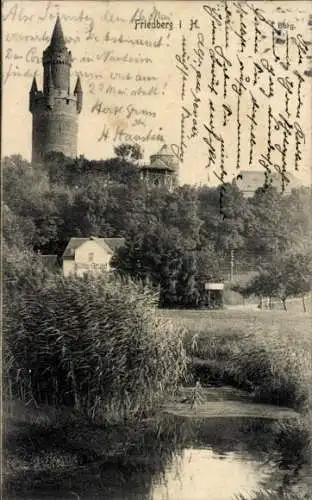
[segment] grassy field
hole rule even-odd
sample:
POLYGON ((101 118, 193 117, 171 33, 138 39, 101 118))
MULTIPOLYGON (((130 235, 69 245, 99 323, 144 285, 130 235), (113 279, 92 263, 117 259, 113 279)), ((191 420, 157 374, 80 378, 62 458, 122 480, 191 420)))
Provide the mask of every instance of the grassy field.
POLYGON ((183 310, 171 310, 161 311, 164 315, 182 323, 188 330, 190 334, 202 334, 218 336, 219 335, 230 335, 231 333, 239 335, 255 327, 261 326, 262 328, 270 330, 278 328, 278 330, 285 332, 285 335, 293 334, 308 339, 310 336, 312 344, 312 335, 309 336, 308 326, 312 319, 312 314, 296 312, 297 313, 276 310, 270 311, 245 308, 232 308, 234 309, 217 310, 213 311, 183 310))
POLYGON ((174 320, 182 324, 188 329, 190 334, 201 333, 209 335, 230 335, 231 333, 240 334, 251 328, 260 326, 264 329, 278 329, 288 335, 298 335, 302 338, 311 339, 311 347, 312 345, 312 297, 306 300, 307 311, 305 314, 302 309, 302 303, 299 298, 288 302, 288 312, 283 311, 280 304, 275 304, 275 309, 271 310, 263 309, 261 310, 254 306, 230 306, 222 310, 216 310, 212 311, 206 310, 162 310, 161 314, 174 320))

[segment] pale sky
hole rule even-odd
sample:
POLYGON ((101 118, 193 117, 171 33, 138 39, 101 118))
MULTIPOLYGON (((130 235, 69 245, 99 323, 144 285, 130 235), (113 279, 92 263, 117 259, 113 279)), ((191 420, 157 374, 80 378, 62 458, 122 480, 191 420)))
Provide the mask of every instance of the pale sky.
MULTIPOLYGON (((234 2, 228 2, 231 19, 228 48, 225 43, 225 11, 222 2, 184 2, 180 1, 142 2, 87 2, 5 1, 3 8, 3 85, 2 155, 18 153, 30 161, 32 117, 28 109, 29 92, 34 72, 41 90, 43 69, 41 62, 42 52, 48 46, 57 14, 61 17, 63 31, 74 59, 71 74, 71 90, 75 84, 77 74, 80 73, 84 95, 83 109, 79 117, 78 152, 90 159, 113 157, 113 148, 120 142, 129 142, 119 135, 120 131, 146 140, 136 140, 143 146, 145 163, 165 142, 170 146, 181 144, 181 112, 188 115, 184 122, 184 160, 180 165, 180 182, 214 184, 218 182, 213 172, 220 174, 221 151, 218 142, 214 141, 216 161, 208 167, 209 148, 206 142, 211 100, 215 109, 215 133, 224 137, 224 166, 230 180, 236 172, 238 132, 236 118, 237 94, 231 89, 239 77, 239 60, 243 63, 245 91, 240 104, 241 121, 240 158, 241 169, 264 169, 258 161, 267 149, 267 120, 269 103, 276 118, 285 113, 285 89, 282 84, 288 78, 293 87, 289 87, 289 123, 299 124, 303 134, 298 171, 294 173, 295 134, 290 135, 287 153, 287 170, 293 173, 306 184, 310 184, 311 168, 311 77, 305 76, 302 85, 300 118, 296 117, 296 97, 298 78, 294 71, 303 75, 304 70, 311 69, 311 45, 303 56, 303 63, 298 63, 298 44, 311 40, 311 29, 307 26, 312 4, 308 1, 255 2, 266 22, 260 22, 263 36, 258 53, 254 54, 254 19, 251 2, 242 5, 244 12, 242 19, 234 2), (286 72, 274 58, 271 47, 271 27, 266 21, 284 22, 289 35, 289 49, 290 67, 286 72), (274 95, 270 100, 260 92, 259 87, 269 90, 269 74, 264 69, 258 89, 253 85, 254 63, 263 60, 274 70, 274 95), (258 104, 256 138, 251 166, 249 166, 251 121, 246 116, 251 114, 250 91, 256 97, 258 104), (217 96, 210 91, 213 56, 216 61, 215 69, 219 92, 217 96), (228 62, 228 95, 223 97, 223 69, 218 63, 228 62), (184 96, 182 99, 182 40, 187 71, 184 96), (166 27, 150 29, 142 22, 150 19, 168 23, 166 27), (239 20, 246 25, 246 45, 242 54, 239 35, 244 29, 239 20), (233 110, 227 125, 223 125, 224 105, 233 110), (214 43, 212 39, 212 23, 214 19, 216 30, 214 43), (134 18, 142 23, 135 30, 134 18), (104 139, 99 139, 104 131, 104 139)), ((282 129, 274 131, 273 144, 282 145, 282 129)), ((275 148, 272 160, 281 166, 282 154, 275 148)), ((282 60, 285 53, 285 44, 276 44, 276 50, 282 60)))

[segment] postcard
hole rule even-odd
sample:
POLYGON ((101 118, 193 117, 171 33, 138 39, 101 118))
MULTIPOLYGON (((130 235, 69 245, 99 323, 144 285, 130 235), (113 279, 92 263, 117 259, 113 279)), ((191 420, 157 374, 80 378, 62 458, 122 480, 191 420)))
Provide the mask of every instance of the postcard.
POLYGON ((312 83, 312 10, 310 1, 225 0, 105 1, 2 1, 2 89, 3 253, 6 431, 5 498, 224 500, 238 498, 279 498, 290 490, 299 499, 310 493, 312 475, 306 447, 311 432, 311 342, 306 333, 311 329, 312 250, 311 245, 312 83), (153 299, 159 320, 154 319, 153 299))

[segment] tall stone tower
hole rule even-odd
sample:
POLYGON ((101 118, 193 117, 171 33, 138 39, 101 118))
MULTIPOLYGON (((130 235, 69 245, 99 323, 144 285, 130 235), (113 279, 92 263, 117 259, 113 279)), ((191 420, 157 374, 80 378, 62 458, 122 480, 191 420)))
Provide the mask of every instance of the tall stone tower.
POLYGON ((36 79, 34 76, 29 96, 29 109, 33 116, 32 137, 32 162, 42 162, 45 154, 51 152, 60 152, 69 157, 76 157, 77 151, 78 115, 81 111, 83 94, 79 75, 73 93, 70 88, 70 70, 72 62, 71 52, 66 47, 64 37, 59 17, 57 17, 50 44, 44 52, 42 60, 44 69, 43 80, 43 91, 38 90, 36 79))

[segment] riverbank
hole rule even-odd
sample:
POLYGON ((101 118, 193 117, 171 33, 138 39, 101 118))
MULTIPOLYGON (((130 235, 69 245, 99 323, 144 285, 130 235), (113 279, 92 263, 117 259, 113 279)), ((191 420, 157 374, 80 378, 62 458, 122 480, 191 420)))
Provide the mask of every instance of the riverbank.
POLYGON ((161 313, 186 329, 184 344, 189 358, 189 374, 194 383, 198 378, 202 385, 220 383, 244 389, 251 393, 254 401, 290 407, 301 412, 309 412, 312 408, 312 343, 311 338, 312 314, 298 312, 289 313, 282 311, 257 311, 247 308, 243 310, 193 311, 182 311, 168 310, 161 313))
POLYGON ((174 401, 162 405, 162 411, 169 414, 193 419, 218 418, 253 418, 266 419, 301 418, 299 413, 290 408, 266 404, 254 403, 252 395, 246 391, 236 389, 230 386, 211 386, 199 388, 195 387, 181 388, 174 401))

